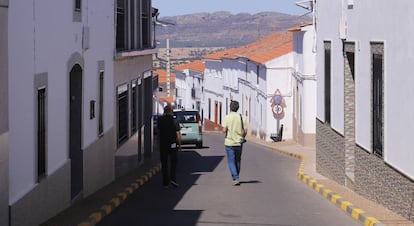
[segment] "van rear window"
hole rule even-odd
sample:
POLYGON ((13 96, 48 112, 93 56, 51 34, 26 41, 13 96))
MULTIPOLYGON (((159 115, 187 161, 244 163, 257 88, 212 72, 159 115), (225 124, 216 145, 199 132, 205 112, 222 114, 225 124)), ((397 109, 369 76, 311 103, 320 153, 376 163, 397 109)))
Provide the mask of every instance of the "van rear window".
POLYGON ((177 120, 181 123, 197 123, 197 112, 177 112, 173 113, 176 115, 177 120))

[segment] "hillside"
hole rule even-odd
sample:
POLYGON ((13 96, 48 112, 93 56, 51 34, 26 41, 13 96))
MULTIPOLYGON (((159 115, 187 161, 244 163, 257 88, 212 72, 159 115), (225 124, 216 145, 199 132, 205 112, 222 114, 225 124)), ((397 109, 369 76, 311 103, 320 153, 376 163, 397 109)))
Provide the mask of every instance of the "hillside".
POLYGON ((234 15, 228 12, 223 11, 212 13, 201 13, 184 15, 171 17, 161 17, 160 20, 174 23, 175 25, 165 26, 167 27, 156 26, 156 38, 160 43, 159 47, 165 47, 167 36, 170 40, 170 47, 174 48, 185 47, 233 47, 245 45, 274 32, 285 31, 290 28, 304 23, 310 21, 310 17, 303 17, 290 15, 274 12, 263 12, 252 15, 247 13, 242 13, 234 15))

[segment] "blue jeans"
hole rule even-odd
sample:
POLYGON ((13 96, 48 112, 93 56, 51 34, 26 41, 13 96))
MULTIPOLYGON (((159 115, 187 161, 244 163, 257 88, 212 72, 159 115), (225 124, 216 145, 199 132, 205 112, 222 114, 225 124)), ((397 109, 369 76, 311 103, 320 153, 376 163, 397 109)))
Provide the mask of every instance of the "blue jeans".
POLYGON ((231 175, 233 180, 239 180, 240 167, 241 163, 242 146, 225 146, 225 149, 227 153, 227 158, 230 171, 231 175))

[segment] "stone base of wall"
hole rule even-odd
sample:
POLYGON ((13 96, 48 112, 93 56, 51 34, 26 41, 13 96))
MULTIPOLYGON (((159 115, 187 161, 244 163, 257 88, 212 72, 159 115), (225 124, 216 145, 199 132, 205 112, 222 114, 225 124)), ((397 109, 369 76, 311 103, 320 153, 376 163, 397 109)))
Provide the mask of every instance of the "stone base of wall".
POLYGON ((296 118, 293 118, 293 138, 298 144, 309 147, 315 147, 316 145, 316 134, 304 133, 297 122, 296 118))
POLYGON ((375 202, 380 204, 414 222, 414 181, 404 176, 389 165, 385 163, 383 159, 355 145, 355 182, 345 176, 345 150, 344 137, 333 130, 327 125, 317 119, 316 124, 317 135, 316 138, 316 168, 317 172, 340 184, 349 188, 361 195, 375 202))
POLYGON ((27 194, 15 203, 10 206, 11 221, 11 225, 27 226, 38 225, 52 217, 66 208, 69 207, 71 202, 70 197, 70 159, 63 166, 51 175, 49 175, 38 184, 27 194))
POLYGON ((383 159, 362 149, 358 146, 355 149, 356 172, 355 170, 356 192, 376 202, 381 204, 391 210, 414 222, 413 207, 414 209, 414 182, 397 171, 385 163, 383 159))
POLYGON ((336 132, 330 128, 330 126, 323 123, 316 119, 316 168, 317 172, 340 184, 345 186, 345 168, 344 137, 336 132))

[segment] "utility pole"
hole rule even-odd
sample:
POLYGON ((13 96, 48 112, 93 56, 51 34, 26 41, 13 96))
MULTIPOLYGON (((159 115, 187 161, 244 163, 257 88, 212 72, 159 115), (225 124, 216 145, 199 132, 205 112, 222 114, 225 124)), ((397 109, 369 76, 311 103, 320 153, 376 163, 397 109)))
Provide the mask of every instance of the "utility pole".
POLYGON ((166 82, 167 88, 167 95, 168 97, 171 96, 171 86, 170 77, 171 79, 170 70, 170 51, 171 53, 170 49, 169 38, 167 38, 166 41, 167 64, 166 68, 167 74, 166 82))

